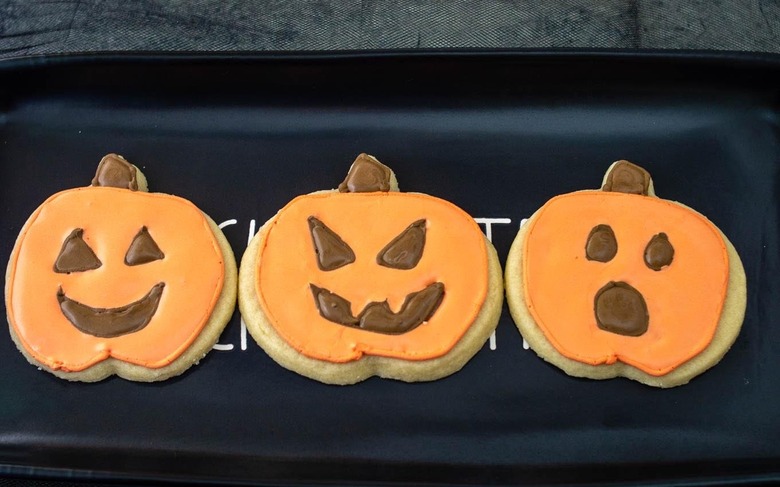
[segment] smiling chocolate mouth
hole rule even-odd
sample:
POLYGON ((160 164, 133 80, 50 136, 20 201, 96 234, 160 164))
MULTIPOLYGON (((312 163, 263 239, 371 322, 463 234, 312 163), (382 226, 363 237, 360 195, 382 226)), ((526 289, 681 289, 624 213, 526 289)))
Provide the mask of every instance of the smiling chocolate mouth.
POLYGON ((62 313, 76 328, 85 333, 102 338, 111 338, 138 331, 147 326, 157 309, 165 283, 160 282, 151 288, 149 292, 139 300, 124 306, 113 308, 94 308, 71 299, 67 297, 61 287, 58 289, 57 296, 62 313))
POLYGON ((373 332, 396 335, 405 333, 412 330, 431 318, 438 308, 444 296, 444 284, 438 282, 429 285, 420 291, 408 294, 399 312, 395 313, 390 309, 387 301, 369 303, 356 318, 351 311, 351 303, 339 295, 328 290, 310 284, 317 308, 322 317, 332 322, 346 326, 358 328, 373 332))

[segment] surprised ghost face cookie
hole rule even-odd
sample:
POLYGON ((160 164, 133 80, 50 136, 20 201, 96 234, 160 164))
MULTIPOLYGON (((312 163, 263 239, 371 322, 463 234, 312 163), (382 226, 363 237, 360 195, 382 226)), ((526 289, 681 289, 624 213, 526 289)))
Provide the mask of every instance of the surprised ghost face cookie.
POLYGON ((424 194, 399 192, 394 173, 371 156, 360 154, 338 190, 316 192, 295 198, 260 229, 243 256, 239 279, 239 305, 248 329, 260 346, 279 364, 302 375, 330 384, 353 384, 374 375, 411 382, 437 379, 456 372, 479 350, 497 325, 502 303, 501 269, 494 250, 472 218, 452 203, 424 194))
POLYGON ((187 200, 166 194, 147 192, 145 176, 120 156, 111 154, 103 157, 91 186, 62 191, 48 198, 29 218, 18 237, 7 268, 5 294, 11 337, 30 363, 67 380, 94 382, 113 374, 135 381, 158 381, 179 374, 203 357, 216 341, 234 309, 236 292, 236 265, 230 246, 212 220, 187 200))
POLYGON ((705 217, 682 204, 655 197, 651 176, 643 169, 624 160, 610 166, 600 190, 579 191, 554 197, 538 210, 521 229, 512 246, 507 261, 505 283, 510 311, 523 337, 538 355, 573 376, 601 379, 622 376, 656 387, 671 387, 684 384, 720 361, 737 337, 742 324, 746 302, 745 274, 739 257, 728 239, 705 217))

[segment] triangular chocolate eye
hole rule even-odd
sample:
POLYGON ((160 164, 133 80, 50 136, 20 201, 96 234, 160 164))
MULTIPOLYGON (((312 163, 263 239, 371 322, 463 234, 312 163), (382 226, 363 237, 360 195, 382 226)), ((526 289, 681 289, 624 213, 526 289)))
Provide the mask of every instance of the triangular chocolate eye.
POLYGON ((334 232, 323 223, 315 217, 311 216, 308 221, 319 268, 325 271, 331 271, 352 263, 355 261, 355 255, 351 248, 334 232))
POLYGON ((163 259, 164 255, 157 244, 149 233, 147 227, 144 226, 136 235, 131 243, 125 256, 125 264, 129 266, 135 266, 163 259))
POLYGON ((414 268, 421 259, 425 244, 426 228, 426 220, 422 219, 413 223, 381 250, 377 256, 377 262, 379 265, 396 269, 406 270, 414 268))
POLYGON ((77 228, 71 232, 64 242, 54 265, 54 272, 60 273, 82 272, 88 270, 96 269, 102 266, 102 262, 97 257, 93 251, 83 239, 83 229, 77 228))

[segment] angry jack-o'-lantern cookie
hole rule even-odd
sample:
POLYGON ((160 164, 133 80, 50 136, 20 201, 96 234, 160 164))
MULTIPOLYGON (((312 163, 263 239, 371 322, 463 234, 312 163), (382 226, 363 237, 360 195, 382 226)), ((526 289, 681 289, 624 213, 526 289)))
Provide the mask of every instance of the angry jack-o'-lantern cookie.
POLYGON ((352 164, 347 177, 337 190, 313 193, 295 198, 262 227, 250 244, 242 260, 239 281, 239 305, 248 330, 263 349, 283 367, 328 384, 352 384, 374 375, 407 381, 434 380, 456 372, 480 349, 496 326, 502 306, 501 269, 494 249, 471 217, 452 203, 424 194, 399 192, 393 171, 364 153, 352 164))
POLYGON ((671 387, 684 384, 720 361, 737 337, 742 324, 746 302, 746 285, 743 267, 734 247, 711 221, 684 205, 655 197, 651 176, 643 169, 624 160, 610 166, 600 190, 579 191, 555 197, 538 210, 521 229, 512 246, 507 260, 505 282, 510 311, 522 335, 537 354, 573 376, 601 379, 623 376, 655 387, 671 387))
POLYGON ((145 176, 120 156, 109 154, 101 160, 91 186, 62 191, 48 198, 29 218, 18 237, 7 267, 5 297, 11 336, 29 362, 60 377, 76 381, 94 382, 113 374, 135 381, 158 381, 179 374, 203 357, 213 346, 233 312, 236 296, 236 263, 228 242, 212 220, 188 200, 165 194, 147 192, 145 176))

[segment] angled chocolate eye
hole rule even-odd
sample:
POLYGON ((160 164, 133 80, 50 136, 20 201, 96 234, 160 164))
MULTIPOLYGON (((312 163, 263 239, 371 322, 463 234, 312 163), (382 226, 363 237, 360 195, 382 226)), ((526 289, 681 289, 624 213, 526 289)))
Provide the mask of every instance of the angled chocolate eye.
POLYGON ((355 261, 355 255, 352 249, 334 232, 323 223, 312 215, 308 220, 310 230, 319 268, 325 271, 331 271, 352 263, 355 261))
POLYGON ((164 255, 157 244, 149 233, 147 227, 143 226, 133 239, 126 253, 124 261, 127 266, 135 266, 163 259, 164 255))
POLYGON ((414 268, 421 259, 425 244, 426 221, 422 219, 414 222, 382 249, 377 256, 377 262, 379 265, 396 269, 406 270, 414 268))
POLYGON ((83 239, 83 229, 77 228, 71 232, 64 241, 54 265, 54 271, 57 273, 62 273, 81 272, 96 269, 102 266, 102 262, 99 260, 94 252, 83 239))
POLYGON ((614 233, 610 226, 601 224, 594 227, 588 236, 585 248, 587 259, 600 262, 608 262, 614 258, 618 250, 617 241, 614 233))
POLYGON ((665 233, 660 233, 652 237, 645 249, 644 256, 645 263, 651 270, 659 271, 672 263, 674 255, 674 249, 665 233))

